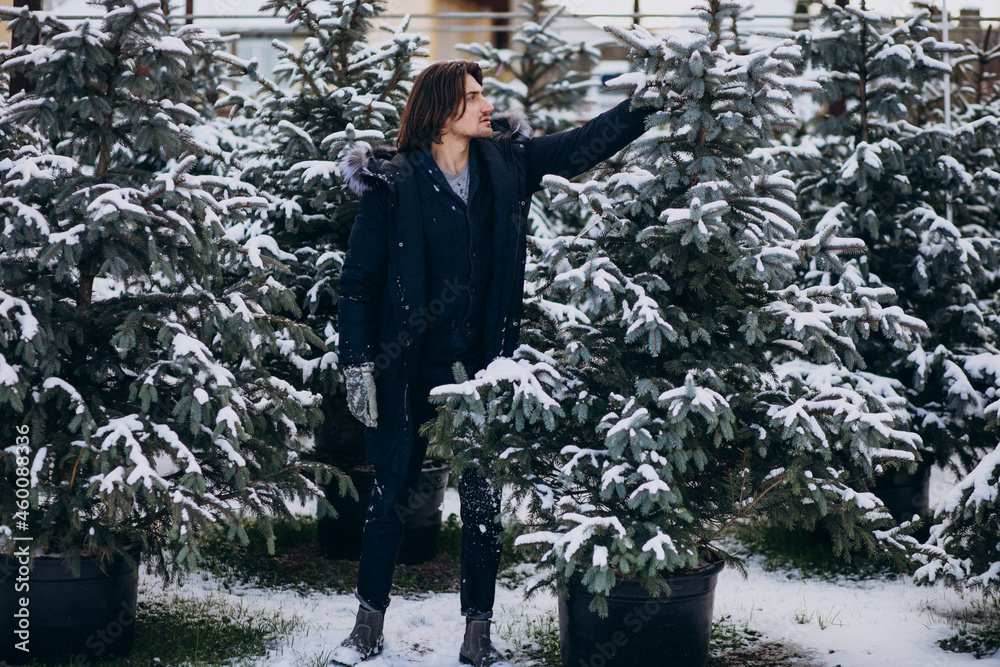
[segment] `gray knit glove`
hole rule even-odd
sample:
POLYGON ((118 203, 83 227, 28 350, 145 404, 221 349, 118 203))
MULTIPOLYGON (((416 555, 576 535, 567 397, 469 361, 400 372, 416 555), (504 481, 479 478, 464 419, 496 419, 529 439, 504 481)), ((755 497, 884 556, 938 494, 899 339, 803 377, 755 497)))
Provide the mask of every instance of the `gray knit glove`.
POLYGON ((376 388, 373 375, 374 363, 369 362, 360 364, 348 365, 343 367, 346 385, 348 406, 351 413, 366 426, 372 428, 376 427, 378 415, 376 397, 376 388))

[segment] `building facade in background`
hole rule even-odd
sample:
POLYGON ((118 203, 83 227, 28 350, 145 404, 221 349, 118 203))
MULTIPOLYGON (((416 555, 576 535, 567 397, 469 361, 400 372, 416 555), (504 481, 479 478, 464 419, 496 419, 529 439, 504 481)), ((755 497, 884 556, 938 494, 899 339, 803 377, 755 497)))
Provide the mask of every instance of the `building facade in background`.
MULTIPOLYGON (((439 16, 457 13, 468 13, 475 14, 518 11, 517 0, 487 0, 480 2, 473 0, 387 0, 387 15, 409 14, 415 17, 411 19, 409 31, 427 35, 432 40, 428 47, 431 61, 462 57, 455 48, 456 44, 476 42, 490 42, 497 46, 505 46, 509 32, 505 29, 507 21, 503 19, 480 17, 449 18, 439 16)), ((395 24, 400 19, 394 18, 388 21, 395 24)))
MULTIPOLYGON (((451 58, 469 57, 456 49, 457 44, 490 43, 498 47, 510 46, 510 35, 522 20, 504 14, 525 14, 518 0, 387 0, 387 10, 380 23, 397 26, 406 14, 412 15, 408 31, 421 33, 429 37, 430 62, 451 58)), ((263 72, 271 72, 278 60, 271 42, 276 39, 300 47, 305 35, 295 33, 283 19, 256 13, 257 0, 193 0, 191 7, 198 23, 233 37, 228 50, 242 59, 258 58, 263 72)), ((557 30, 567 41, 610 42, 600 25, 632 23, 629 18, 597 17, 587 20, 569 15, 573 11, 595 11, 591 0, 562 0, 569 10, 557 20, 557 30)), ((816 14, 820 6, 813 0, 772 0, 765 11, 753 11, 757 17, 746 25, 748 31, 805 27, 793 23, 790 15, 795 12, 816 14)), ((956 0, 950 40, 961 43, 966 39, 982 44, 986 27, 978 9, 963 8, 961 0, 956 0)), ((696 20, 695 16, 682 17, 684 10, 671 5, 664 16, 656 15, 652 0, 639 0, 639 10, 650 13, 642 18, 642 24, 654 32, 665 30, 687 30, 696 20)), ((42 8, 63 17, 100 15, 103 9, 87 4, 87 0, 41 0, 42 8)), ((613 48, 606 52, 594 74, 601 78, 609 78, 624 70, 624 54, 613 48)), ((624 5, 621 0, 605 0, 600 3, 602 10, 620 13, 632 10, 632 0, 624 5)), ((165 0, 172 14, 181 15, 186 12, 187 0, 165 0)), ((11 38, 7 23, 0 21, 0 42, 10 43, 11 38)), ((1000 26, 993 26, 990 42, 1000 39, 1000 26)), ((15 0, 0 0, 0 6, 13 6, 15 0)), ((372 33, 376 40, 379 34, 390 35, 377 30, 372 33)), ((1000 63, 992 63, 991 68, 1000 71, 1000 63)), ((1000 18, 987 11, 987 18, 1000 18)), ((601 101, 595 98, 596 106, 601 107, 601 101)), ((915 5, 929 4, 918 0, 915 5)))

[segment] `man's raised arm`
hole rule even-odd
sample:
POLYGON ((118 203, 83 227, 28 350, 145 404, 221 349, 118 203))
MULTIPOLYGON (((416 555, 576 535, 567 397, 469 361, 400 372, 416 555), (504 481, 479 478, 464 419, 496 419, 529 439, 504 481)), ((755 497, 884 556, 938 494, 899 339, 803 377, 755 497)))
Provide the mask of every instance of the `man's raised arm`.
POLYGON ((568 178, 573 178, 591 169, 602 161, 608 159, 640 136, 645 130, 645 118, 656 109, 652 107, 630 110, 631 99, 626 99, 615 107, 597 116, 581 127, 549 135, 534 138, 526 144, 527 156, 529 193, 541 188, 541 180, 544 175, 553 174, 568 178))

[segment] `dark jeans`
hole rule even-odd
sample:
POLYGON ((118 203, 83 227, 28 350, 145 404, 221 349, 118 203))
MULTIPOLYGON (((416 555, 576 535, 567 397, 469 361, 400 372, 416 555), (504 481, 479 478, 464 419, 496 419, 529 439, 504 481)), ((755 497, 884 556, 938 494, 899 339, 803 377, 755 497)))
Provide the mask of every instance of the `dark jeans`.
MULTIPOLYGON (((385 610, 388 605, 398 551, 403 538, 403 520, 425 501, 415 487, 428 444, 427 439, 416 433, 406 478, 396 475, 388 466, 376 466, 374 487, 364 529, 358 577, 357 596, 364 605, 375 610, 385 610)), ((492 614, 495 594, 495 583, 501 551, 499 517, 501 498, 499 490, 491 489, 480 470, 469 467, 460 476, 458 485, 462 526, 460 599, 462 615, 488 619, 492 614)), ((414 389, 411 400, 415 429, 436 416, 436 407, 427 400, 430 388, 453 381, 450 368, 436 367, 422 374, 421 380, 414 389)))

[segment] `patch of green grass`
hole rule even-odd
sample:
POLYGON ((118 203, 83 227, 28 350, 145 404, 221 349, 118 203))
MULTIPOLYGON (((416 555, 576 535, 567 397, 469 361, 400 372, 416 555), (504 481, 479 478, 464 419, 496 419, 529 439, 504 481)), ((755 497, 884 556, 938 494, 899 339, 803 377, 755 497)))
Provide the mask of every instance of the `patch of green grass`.
POLYGON ((184 665, 195 667, 249 665, 264 657, 281 640, 301 625, 299 617, 285 618, 278 611, 253 609, 215 597, 191 598, 174 595, 170 597, 149 597, 140 592, 135 619, 135 640, 129 657, 91 662, 81 656, 66 663, 65 667, 82 667, 96 663, 104 667, 163 667, 167 665, 184 665))
POLYGON ((971 608, 964 610, 953 617, 949 623, 957 630, 955 635, 937 642, 941 648, 948 651, 973 654, 977 659, 993 655, 1000 651, 1000 596, 982 598, 973 602, 971 608))
POLYGON ((176 595, 171 598, 151 598, 140 600, 137 615, 137 643, 133 657, 138 660, 159 658, 161 663, 203 665, 226 664, 239 664, 264 655, 281 639, 289 634, 302 623, 298 618, 286 619, 278 611, 248 609, 242 602, 235 604, 216 598, 184 598, 176 595))
POLYGON ((517 655, 513 656, 515 664, 531 665, 535 667, 561 667, 562 661, 559 640, 559 624, 556 612, 549 612, 540 616, 527 616, 521 607, 515 610, 505 607, 496 628, 497 635, 514 646, 517 655))
POLYGON ((833 541, 822 527, 812 531, 799 528, 791 529, 781 526, 769 526, 755 532, 754 539, 742 539, 739 546, 744 555, 753 554, 762 556, 762 566, 767 571, 788 570, 788 578, 800 577, 807 579, 831 580, 841 578, 856 580, 879 578, 892 580, 904 574, 898 567, 888 560, 863 553, 850 553, 850 561, 843 555, 834 553, 833 541))
POLYGON ((832 608, 825 613, 818 609, 798 611, 794 614, 793 619, 797 624, 804 625, 811 624, 814 620, 822 631, 832 626, 841 626, 844 624, 839 619, 840 611, 832 608))
POLYGON ((710 651, 714 654, 722 653, 729 651, 747 648, 760 641, 764 637, 762 633, 750 628, 750 620, 741 626, 737 626, 732 620, 731 615, 723 615, 713 621, 712 625, 710 643, 710 651))

